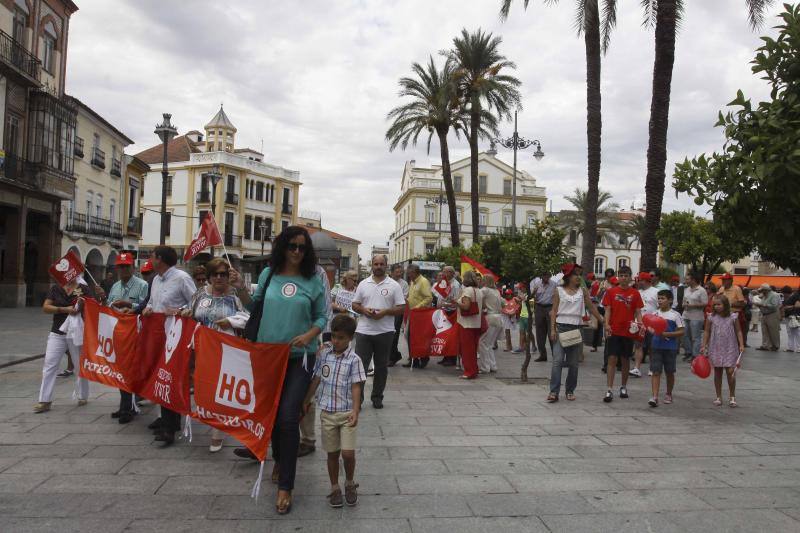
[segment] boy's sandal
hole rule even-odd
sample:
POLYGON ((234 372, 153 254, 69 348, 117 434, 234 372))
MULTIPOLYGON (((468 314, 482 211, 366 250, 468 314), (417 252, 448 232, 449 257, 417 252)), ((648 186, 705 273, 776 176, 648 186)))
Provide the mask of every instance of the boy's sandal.
POLYGON ((733 408, 738 407, 738 405, 734 397, 731 397, 729 401, 729 407, 733 408))
POLYGON ((566 399, 570 401, 574 401, 576 398, 576 396, 572 393, 567 393, 566 395, 566 399))
POLYGON ((717 398, 713 401, 713 405, 717 406, 721 406, 722 405, 722 401, 721 398, 717 398))
POLYGON ((549 403, 553 403, 558 401, 559 398, 557 394, 553 393, 550 393, 547 398, 547 402, 549 403))

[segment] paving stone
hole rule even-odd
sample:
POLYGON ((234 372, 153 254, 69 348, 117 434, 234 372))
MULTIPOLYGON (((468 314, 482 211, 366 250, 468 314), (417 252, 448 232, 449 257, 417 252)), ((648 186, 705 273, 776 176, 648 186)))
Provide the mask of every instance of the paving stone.
POLYGON ((631 459, 618 458, 583 458, 567 459, 553 458, 543 459, 542 461, 555 472, 560 473, 604 472, 642 472, 646 469, 640 464, 631 459))
POLYGON ((232 458, 222 459, 212 462, 181 459, 135 459, 128 461, 120 473, 124 475, 131 475, 133 474, 144 475, 177 476, 200 472, 207 476, 217 475, 222 476, 230 472, 233 466, 236 461, 232 458))
POLYGON ((450 458, 461 459, 467 459, 486 458, 487 454, 479 447, 457 446, 431 446, 426 448, 414 447, 409 448, 395 447, 389 448, 389 452, 392 459, 446 459, 450 458))
POLYGON ((46 457, 50 458, 59 457, 81 457, 96 447, 87 444, 79 445, 51 444, 39 444, 37 445, 0 445, 0 457, 21 459, 29 457, 46 457))
POLYGON ((159 490, 159 494, 139 494, 132 498, 121 498, 116 494, 103 494, 93 495, 94 504, 103 509, 103 515, 116 518, 139 519, 154 519, 167 520, 174 519, 187 520, 195 518, 204 518, 207 512, 213 504, 214 496, 210 496, 200 493, 176 495, 172 494, 162 494, 159 490))
MULTIPOLYGON (((152 434, 85 434, 76 433, 67 435, 61 435, 59 442, 65 444, 81 444, 104 445, 119 445, 123 446, 130 445, 143 445, 150 444, 154 442, 152 434)), ((32 436, 38 436, 40 435, 29 434, 32 436)), ((41 442, 45 444, 50 442, 41 442)))
POLYGON ((353 519, 348 515, 346 518, 338 521, 318 520, 290 520, 274 522, 269 525, 271 533, 297 532, 310 533, 339 533, 343 531, 359 533, 374 533, 378 530, 382 533, 411 533, 411 527, 407 519, 353 519))
POLYGON ((358 437, 358 445, 364 447, 383 447, 387 446, 410 447, 427 447, 431 446, 431 443, 427 436, 404 436, 383 437, 358 437))
POLYGON ((153 494, 167 480, 166 476, 122 475, 100 474, 88 474, 84 475, 57 475, 53 476, 33 491, 37 493, 63 493, 104 494, 108 493, 123 494, 153 494))
POLYGON ((29 474, 112 474, 119 472, 128 461, 124 459, 67 458, 28 458, 7 469, 4 473, 29 474))
POLYGON ((87 446, 92 451, 87 451, 85 455, 89 455, 93 458, 126 459, 152 459, 156 454, 159 458, 166 459, 181 459, 193 456, 195 451, 202 452, 206 455, 209 455, 207 450, 197 450, 193 448, 184 446, 173 446, 166 448, 161 448, 159 443, 150 443, 152 444, 129 445, 111 445, 87 446))
POLYGON ((537 473, 533 474, 509 474, 505 476, 517 491, 523 493, 563 491, 610 490, 623 489, 623 486, 604 473, 561 473, 557 474, 549 473, 542 474, 537 473))
POLYGON ((567 424, 565 425, 549 425, 545 426, 546 432, 551 435, 597 435, 602 437, 602 435, 617 434, 624 433, 621 429, 612 426, 599 424, 595 425, 585 425, 567 424))
POLYGON ((694 529, 683 529, 670 522, 664 513, 614 513, 609 514, 559 515, 544 515, 540 517, 547 527, 553 533, 598 532, 603 531, 619 533, 635 533, 648 532, 671 533, 683 533, 694 529))
POLYGON ((559 436, 550 435, 546 436, 517 436, 513 437, 524 446, 549 446, 556 447, 561 446, 584 445, 605 445, 607 443, 593 435, 575 435, 559 436))
POLYGON ((746 509, 796 507, 800 498, 800 492, 784 488, 733 488, 703 489, 697 488, 690 491, 712 506, 718 509, 746 509))
POLYGON ((512 493, 514 489, 502 475, 462 475, 452 474, 447 476, 425 475, 398 475, 397 480, 401 494, 438 494, 501 493, 512 493))
MULTIPOLYGON (((707 509, 711 507, 687 490, 624 490, 620 491, 605 491, 585 492, 581 493, 591 505, 600 511, 615 513, 634 512, 652 512, 674 510, 694 510, 707 509)), ((716 489, 697 489, 701 490, 718 490, 716 489)))
POLYGON ((497 446, 483 447, 482 449, 487 456, 491 458, 517 458, 521 457, 540 458, 554 458, 579 457, 577 453, 565 446, 555 446, 540 445, 536 446, 521 446, 511 447, 497 446))
POLYGON ((0 445, 33 445, 52 444, 65 438, 68 435, 65 433, 0 433, 0 445))
POLYGON ((754 470, 740 471, 729 470, 725 471, 713 472, 715 477, 734 487, 800 487, 800 470, 754 470))
POLYGON ((468 446, 472 447, 481 446, 515 446, 520 444, 510 436, 456 436, 430 436, 429 438, 434 446, 468 446))
POLYGON ((43 494, 37 493, 34 497, 30 494, 0 494, 0 508, 4 520, 10 517, 42 518, 79 517, 103 510, 94 500, 85 494, 72 493, 52 494, 43 494))
POLYGON ((470 495, 466 496, 467 503, 475 515, 484 517, 491 516, 526 516, 530 517, 547 514, 573 514, 597 512, 578 492, 551 492, 503 494, 490 494, 470 495))
POLYGON ((666 519, 675 524, 684 531, 715 533, 723 531, 727 533, 750 533, 761 532, 766 533, 800 531, 800 523, 785 515, 786 510, 750 509, 742 510, 731 509, 723 511, 685 511, 677 513, 669 512, 662 514, 666 519))
POLYGON ((265 520, 220 520, 198 519, 166 520, 138 519, 130 522, 124 533, 162 533, 166 531, 173 533, 243 533, 247 532, 270 533, 274 532, 273 522, 265 520))
POLYGON ((110 533, 126 531, 129 520, 113 518, 54 518, 8 518, 3 520, 3 529, 17 533, 50 533, 54 531, 61 533, 110 533))
POLYGON ((770 443, 748 444, 742 444, 741 447, 760 455, 789 455, 800 454, 800 442, 788 442, 786 443, 770 443))
POLYGON ((447 469, 442 460, 434 459, 392 459, 383 461, 367 462, 357 465, 357 472, 360 474, 379 474, 383 475, 404 474, 429 474, 446 473, 447 469))
POLYGON ((359 501, 357 506, 346 510, 345 520, 353 518, 411 518, 434 517, 452 517, 473 516, 463 495, 445 494, 401 495, 384 495, 376 496, 362 493, 362 487, 359 485, 359 501))
POLYGON ((769 432, 759 433, 759 438, 765 441, 772 443, 800 443, 800 432, 789 432, 785 433, 769 432))
MULTIPOLYGON (((764 443, 754 445, 748 444, 717 444, 713 446, 703 445, 657 445, 658 448, 666 452, 671 456, 676 457, 720 457, 743 456, 754 455, 752 451, 748 450, 746 446, 763 446, 764 443)), ((800 448, 797 449, 800 453, 800 448)))
POLYGON ((109 418, 107 423, 43 423, 31 430, 31 433, 53 433, 76 434, 114 434, 119 433, 126 425, 121 425, 115 420, 109 418))
MULTIPOLYGON (((19 494, 31 491, 34 488, 42 483, 50 477, 50 474, 18 474, 2 473, 0 476, 0 493, 19 494)), ((0 507, 0 514, 2 514, 2 507, 0 507)))
POLYGON ((37 422, 33 421, 31 422, 0 422, 0 433, 23 433, 28 432, 37 427, 42 425, 42 421, 37 422))
POLYGON ((519 458, 497 459, 445 459, 445 463, 449 471, 454 474, 505 474, 516 473, 520 474, 533 473, 548 473, 552 470, 540 460, 527 457, 517 457, 519 458))
MULTIPOLYGON (((426 425, 424 426, 381 426, 380 432, 381 436, 389 438, 397 436, 403 437, 406 436, 433 436, 464 435, 465 431, 459 426, 432 426, 426 425)), ((361 440, 362 435, 359 428, 358 438, 361 440)))
POLYGON ((537 517, 499 517, 495 518, 478 517, 474 518, 445 518, 411 519, 412 533, 440 533, 444 531, 457 531, 461 533, 484 533, 488 531, 502 531, 506 533, 532 533, 547 532, 546 528, 537 517))
POLYGON ((574 445, 569 447, 581 456, 585 458, 627 458, 650 457, 667 457, 668 455, 665 451, 661 450, 654 446, 644 445, 631 445, 609 446, 610 445, 596 446, 574 445))
MULTIPOLYGON (((719 443, 720 437, 712 434, 673 434, 651 434, 629 435, 602 435, 602 440, 611 445, 640 444, 672 444, 676 445, 693 444, 715 445, 719 443)), ((763 439, 750 434, 730 434, 725 436, 725 440, 726 444, 753 443, 763 442, 763 439)))
POLYGON ((207 518, 217 520, 228 520, 233 519, 246 520, 259 519, 282 520, 292 520, 302 516, 304 520, 317 520, 336 521, 342 518, 344 509, 333 509, 328 506, 324 497, 300 494, 294 494, 292 502, 292 513, 282 517, 276 514, 275 507, 276 493, 274 487, 264 484, 257 502, 248 497, 236 496, 217 496, 212 506, 206 513, 207 518))
POLYGON ((667 489, 700 487, 701 488, 728 487, 729 485, 718 478, 718 476, 700 472, 690 471, 692 472, 661 472, 615 473, 609 475, 621 485, 627 489, 667 489))
POLYGON ((446 417, 439 417, 417 416, 416 420, 418 420, 420 425, 427 426, 493 426, 497 424, 489 417, 472 416, 458 417, 454 417, 450 416, 446 417))

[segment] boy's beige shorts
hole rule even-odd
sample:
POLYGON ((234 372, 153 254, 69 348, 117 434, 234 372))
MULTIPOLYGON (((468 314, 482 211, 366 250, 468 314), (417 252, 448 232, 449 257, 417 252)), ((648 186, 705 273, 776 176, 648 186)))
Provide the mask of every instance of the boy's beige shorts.
POLYGON ((320 416, 321 424, 321 437, 324 450, 329 453, 336 452, 342 450, 355 450, 356 444, 356 427, 351 427, 346 423, 352 411, 340 412, 334 412, 322 411, 320 416))

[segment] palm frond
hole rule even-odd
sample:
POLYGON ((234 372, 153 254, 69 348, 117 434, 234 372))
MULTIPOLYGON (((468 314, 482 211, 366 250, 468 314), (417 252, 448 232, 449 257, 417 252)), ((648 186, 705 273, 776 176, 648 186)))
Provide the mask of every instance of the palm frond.
POLYGON ((745 0, 748 11, 748 20, 753 31, 757 30, 763 26, 764 22, 764 16, 765 12, 774 2, 774 0, 745 0))
POLYGON ((573 26, 578 36, 582 35, 586 28, 586 8, 587 0, 577 0, 576 4, 575 11, 573 26))
POLYGON ((610 43, 610 36, 617 23, 617 0, 604 0, 602 12, 601 37, 601 47, 603 54, 607 53, 610 43))

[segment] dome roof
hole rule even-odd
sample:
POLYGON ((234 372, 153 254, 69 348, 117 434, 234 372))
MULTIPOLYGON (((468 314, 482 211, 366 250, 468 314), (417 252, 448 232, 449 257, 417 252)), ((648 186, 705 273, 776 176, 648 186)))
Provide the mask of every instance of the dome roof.
POLYGON ((237 130, 225 113, 222 104, 217 114, 213 117, 209 123, 204 126, 206 130, 210 129, 221 128, 227 129, 236 132, 237 130))

